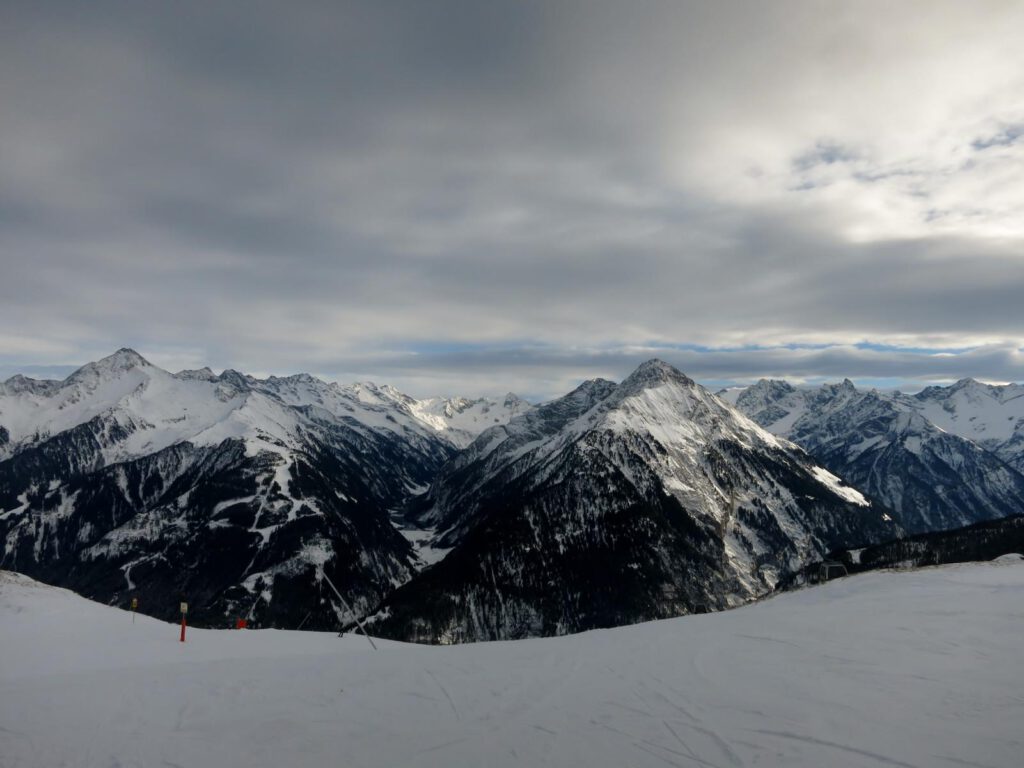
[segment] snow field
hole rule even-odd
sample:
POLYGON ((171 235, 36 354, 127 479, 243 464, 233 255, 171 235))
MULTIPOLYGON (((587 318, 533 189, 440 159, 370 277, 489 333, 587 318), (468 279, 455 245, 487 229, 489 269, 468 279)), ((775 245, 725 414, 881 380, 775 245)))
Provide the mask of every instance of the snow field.
POLYGON ((101 605, 12 574, 0 574, 0 767, 116 766, 610 766, 986 766, 998 768, 1021 765, 1024 676, 1018 645, 1024 633, 1024 561, 1005 557, 1002 562, 861 575, 730 611, 549 639, 449 647, 424 647, 379 641, 376 653, 361 636, 272 631, 189 631, 186 644, 177 642, 177 627, 101 605))

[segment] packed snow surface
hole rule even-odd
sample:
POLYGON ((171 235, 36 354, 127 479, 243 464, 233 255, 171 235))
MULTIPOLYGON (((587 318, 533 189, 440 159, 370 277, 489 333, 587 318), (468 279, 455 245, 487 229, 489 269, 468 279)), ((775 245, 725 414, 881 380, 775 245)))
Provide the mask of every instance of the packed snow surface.
POLYGON ((0 573, 0 764, 5 768, 71 766, 334 766, 720 766, 902 766, 1019 766, 1023 752, 1024 674, 1018 647, 1024 632, 1024 561, 1005 559, 999 563, 861 575, 730 611, 559 638, 448 647, 424 647, 377 641, 377 652, 360 636, 271 631, 189 630, 187 643, 178 643, 178 627, 100 605, 12 574, 0 573))

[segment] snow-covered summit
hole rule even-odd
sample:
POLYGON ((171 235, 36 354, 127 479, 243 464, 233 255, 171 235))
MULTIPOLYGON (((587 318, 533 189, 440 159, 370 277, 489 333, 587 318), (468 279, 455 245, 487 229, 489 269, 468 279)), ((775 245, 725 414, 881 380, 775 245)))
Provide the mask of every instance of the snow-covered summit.
POLYGON ((693 386, 695 382, 673 366, 655 357, 639 365, 619 386, 624 391, 635 391, 670 382, 675 382, 684 386, 693 386))
POLYGON ((675 368, 659 360, 653 360, 644 364, 620 384, 602 406, 609 410, 601 425, 616 430, 648 433, 664 446, 692 448, 709 440, 727 438, 747 446, 758 444, 779 448, 778 440, 747 417, 675 368))
POLYGON ((204 367, 199 369, 187 369, 177 372, 175 376, 181 379, 187 379, 206 381, 212 381, 217 379, 217 375, 208 367, 204 367))
MULTIPOLYGON (((659 360, 647 362, 620 385, 595 411, 607 410, 593 424, 593 428, 610 430, 630 435, 642 435, 660 447, 650 460, 666 486, 688 506, 706 509, 710 516, 721 521, 722 488, 706 487, 702 469, 695 472, 687 467, 707 451, 708 446, 724 444, 737 446, 744 451, 791 451, 796 446, 775 436, 737 409, 671 366, 659 360)), ((870 502, 860 493, 820 467, 810 466, 811 476, 841 498, 861 506, 870 506, 870 502)))
POLYGON ((119 373, 138 368, 153 367, 142 355, 130 348, 125 347, 97 361, 86 364, 70 375, 69 380, 78 380, 87 379, 93 376, 101 377, 106 375, 119 373))
POLYGON ((882 501, 901 515, 902 523, 912 532, 945 529, 1018 512, 1024 504, 1024 476, 1007 464, 1024 463, 1024 397, 1015 397, 1019 386, 992 387, 967 378, 950 387, 931 387, 916 396, 856 388, 851 381, 797 389, 784 382, 761 381, 735 396, 737 406, 770 432, 798 443, 831 470, 882 501))
POLYGON ((52 390, 60 386, 61 382, 58 380, 43 380, 30 378, 20 374, 16 374, 5 381, 0 383, 0 395, 15 395, 27 393, 36 394, 43 394, 52 390))
MULTIPOLYGON (((614 433, 642 439, 655 446, 651 461, 659 466, 664 479, 671 488, 693 488, 692 483, 680 479, 679 474, 701 470, 690 465, 711 443, 727 440, 746 449, 790 450, 796 447, 777 438, 748 417, 672 366, 657 358, 644 363, 618 385, 602 379, 588 380, 562 398, 554 400, 510 421, 507 425, 484 432, 452 465, 453 472, 487 458, 491 474, 508 461, 515 460, 516 472, 521 472, 531 459, 549 466, 554 453, 603 433, 614 433)), ((720 507, 722 493, 717 489, 701 501, 701 506, 710 510, 720 507)))
POLYGON ((1024 384, 990 385, 970 379, 963 379, 948 387, 929 387, 917 394, 901 399, 905 404, 916 409, 927 419, 946 431, 974 441, 997 454, 1005 461, 1019 470, 1024 472, 1024 384))
POLYGON ((572 392, 485 432, 447 465, 413 511, 416 521, 439 530, 437 546, 454 548, 446 558, 398 592, 389 606, 388 631, 402 637, 498 638, 557 633, 691 611, 699 604, 732 605, 770 591, 780 578, 844 541, 884 540, 899 532, 882 509, 814 462, 796 446, 775 437, 667 363, 650 360, 618 385, 600 380, 585 382, 572 392))
POLYGON ((388 511, 422 490, 455 449, 445 432, 415 414, 416 401, 389 387, 367 385, 339 386, 306 374, 260 379, 229 369, 218 375, 207 369, 172 374, 126 349, 79 369, 60 383, 34 385, 21 378, 0 390, 0 563, 113 600, 144 581, 152 591, 172 592, 186 582, 206 597, 197 609, 206 621, 217 621, 260 598, 260 613, 296 624, 304 617, 291 615, 304 600, 313 625, 336 626, 338 619, 329 604, 313 596, 318 574, 326 567, 360 610, 379 602, 388 588, 410 577, 414 565, 408 543, 393 527, 388 511))
POLYGON ((314 412, 322 418, 338 419, 350 426, 442 439, 456 446, 465 445, 485 428, 502 423, 532 406, 510 395, 504 401, 455 399, 444 401, 441 414, 436 413, 439 399, 418 401, 390 386, 363 382, 344 386, 306 374, 258 379, 230 368, 217 375, 208 368, 171 373, 152 364, 135 351, 124 347, 108 357, 82 366, 63 381, 38 381, 17 375, 0 385, 0 425, 8 437, 0 455, 10 455, 55 435, 99 419, 102 423, 104 461, 110 462, 151 453, 185 440, 201 445, 228 438, 240 438, 265 443, 294 444, 304 418, 314 412))
POLYGON ((1019 471, 1024 471, 1024 385, 1016 383, 998 385, 985 383, 968 377, 947 386, 930 386, 915 394, 858 389, 850 380, 813 387, 795 387, 785 381, 763 379, 748 387, 725 390, 720 394, 775 434, 792 437, 798 422, 808 416, 808 410, 834 412, 845 407, 860 410, 862 401, 868 399, 877 404, 884 401, 896 410, 916 412, 929 422, 945 432, 974 442, 992 452, 1019 471))
POLYGON ((773 401, 792 393, 795 389, 792 384, 784 380, 761 378, 755 383, 747 387, 732 387, 717 393, 720 398, 735 405, 737 399, 741 396, 752 402, 756 400, 762 402, 773 401))
POLYGON ((104 464, 154 453, 176 443, 188 441, 201 446, 231 437, 259 440, 271 435, 276 441, 287 441, 295 433, 295 419, 256 391, 242 374, 229 370, 217 377, 197 375, 193 372, 175 375, 149 363, 133 350, 123 349, 99 361, 86 364, 55 386, 0 393, 0 424, 10 433, 8 456, 63 433, 89 425, 98 442, 104 464))
POLYGON ((513 393, 507 393, 504 398, 487 398, 469 399, 460 397, 452 398, 431 398, 414 402, 411 407, 416 416, 445 434, 450 441, 460 448, 467 446, 482 432, 492 427, 505 424, 514 418, 529 412, 535 407, 513 393))

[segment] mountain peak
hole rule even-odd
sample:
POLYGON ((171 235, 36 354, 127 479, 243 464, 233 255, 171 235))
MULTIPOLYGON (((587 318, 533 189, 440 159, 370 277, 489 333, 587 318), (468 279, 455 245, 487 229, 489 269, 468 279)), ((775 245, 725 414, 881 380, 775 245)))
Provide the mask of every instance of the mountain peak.
POLYGON ((221 384, 226 385, 240 391, 247 391, 251 388, 249 377, 242 373, 234 369, 225 369, 217 379, 221 384))
POLYGON ((755 383, 735 394, 725 391, 719 395, 724 400, 731 403, 746 412, 755 412, 769 408, 797 391, 793 386, 785 380, 762 378, 755 383))
POLYGON ((931 400, 942 401, 960 392, 977 393, 996 393, 1000 388, 989 385, 970 377, 965 377, 949 385, 931 385, 926 387, 914 396, 918 401, 931 400))
POLYGON ((217 375, 208 367, 204 367, 199 369, 186 369, 174 374, 176 378, 180 379, 212 382, 217 380, 217 375))
POLYGON ((525 401, 512 391, 505 393, 504 400, 505 404, 512 404, 521 402, 525 401))
POLYGON ((659 359, 655 358, 643 363, 637 368, 624 380, 620 386, 627 390, 644 389, 670 382, 678 382, 690 386, 694 384, 692 380, 673 366, 659 359))
POLYGON ((0 392, 10 394, 19 394, 27 392, 37 394, 52 391, 55 387, 59 386, 60 381, 46 380, 40 380, 29 377, 22 374, 16 374, 3 382, 0 382, 0 392))
POLYGON ((138 367, 146 367, 152 365, 137 352, 131 348, 123 347, 112 354, 98 361, 97 366, 117 371, 122 370, 127 370, 138 367))
POLYGON ((971 377, 967 377, 959 380, 950 387, 950 391, 958 391, 966 389, 972 390, 986 387, 982 383, 971 377))
POLYGON ((787 394, 795 391, 795 387, 787 381, 782 379, 761 378, 754 384, 749 387, 750 390, 775 394, 787 394))
POLYGON ((616 389, 616 385, 611 381, 600 378, 586 380, 569 393, 550 404, 568 401, 589 403, 587 408, 607 397, 616 389))
POLYGON ((70 375, 66 381, 71 382, 78 382, 93 381, 106 375, 122 373, 141 368, 152 368, 153 366, 135 350, 128 348, 121 348, 112 354, 97 361, 86 364, 70 375))
POLYGON ((844 378, 842 382, 830 384, 823 384, 821 387, 821 391, 829 393, 832 395, 837 395, 841 393, 845 393, 852 394, 857 392, 857 389, 854 383, 848 378, 844 378))

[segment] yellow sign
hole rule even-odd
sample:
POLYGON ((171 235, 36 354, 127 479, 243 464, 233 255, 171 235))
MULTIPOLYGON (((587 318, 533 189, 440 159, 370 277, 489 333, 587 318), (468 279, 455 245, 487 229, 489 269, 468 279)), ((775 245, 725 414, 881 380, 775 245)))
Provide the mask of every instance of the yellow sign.
POLYGON ((132 598, 131 603, 131 608, 133 611, 137 609, 138 603, 138 598, 132 598))
POLYGON ((186 614, 188 610, 188 604, 185 602, 181 602, 180 605, 180 611, 182 614, 186 614))

